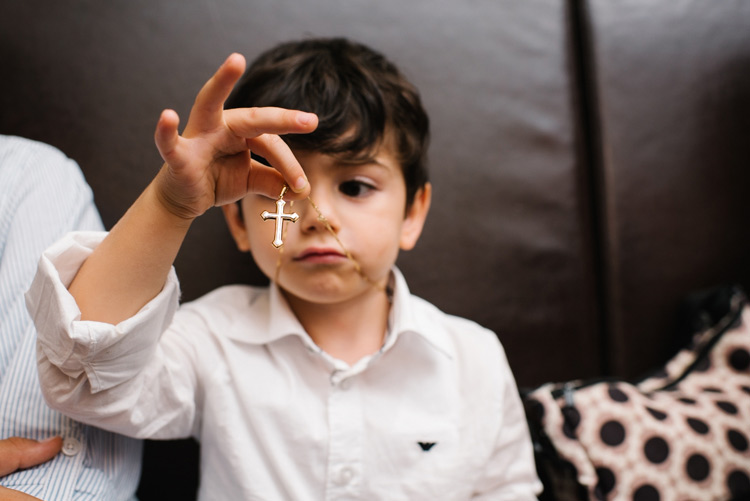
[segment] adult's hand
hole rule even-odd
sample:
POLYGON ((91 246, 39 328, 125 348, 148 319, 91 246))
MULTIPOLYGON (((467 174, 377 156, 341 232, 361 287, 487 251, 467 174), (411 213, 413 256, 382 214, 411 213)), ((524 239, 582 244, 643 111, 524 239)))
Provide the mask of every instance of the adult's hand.
MULTIPOLYGON (((54 457, 62 448, 62 438, 58 436, 44 441, 39 441, 17 437, 12 437, 0 440, 0 477, 20 469, 32 467, 47 461, 54 457)), ((22 501, 37 500, 39 499, 18 491, 0 487, 0 498, 4 501, 22 501)))

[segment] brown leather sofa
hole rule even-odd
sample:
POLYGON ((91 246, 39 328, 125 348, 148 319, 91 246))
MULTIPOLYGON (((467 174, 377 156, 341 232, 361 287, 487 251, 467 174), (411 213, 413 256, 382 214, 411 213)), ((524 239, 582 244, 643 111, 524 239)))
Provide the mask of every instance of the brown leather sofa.
MULTIPOLYGON (((504 344, 520 386, 531 387, 546 381, 601 376, 636 377, 666 361, 677 343, 677 308, 688 292, 726 282, 750 284, 750 240, 744 227, 750 218, 750 2, 744 0, 655 2, 636 0, 483 0, 464 2, 441 0, 199 2, 63 2, 31 0, 0 5, 0 133, 24 136, 53 144, 78 161, 93 189, 106 226, 113 225, 161 165, 151 137, 160 110, 171 106, 185 119, 197 89, 231 51, 240 51, 250 58, 276 42, 299 37, 341 35, 358 39, 390 55, 419 87, 432 120, 431 174, 435 189, 432 211, 421 243, 398 261, 413 291, 447 311, 473 319, 495 330, 504 344)), ((176 264, 186 301, 227 282, 259 282, 261 274, 234 247, 217 209, 196 223, 176 264)), ((184 480, 195 475, 195 445, 188 441, 174 444, 149 444, 141 493, 143 501, 172 491, 175 499, 189 498, 195 485, 184 480)))

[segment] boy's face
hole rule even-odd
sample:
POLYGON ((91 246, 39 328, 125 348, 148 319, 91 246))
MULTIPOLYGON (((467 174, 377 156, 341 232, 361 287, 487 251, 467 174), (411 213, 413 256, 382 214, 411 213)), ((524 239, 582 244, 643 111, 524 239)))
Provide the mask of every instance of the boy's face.
MULTIPOLYGON (((311 186, 311 198, 326 218, 344 247, 350 252, 368 278, 384 286, 400 249, 409 250, 415 245, 420 234, 429 208, 431 192, 429 184, 418 192, 412 205, 406 214, 406 188, 400 166, 386 143, 371 162, 361 164, 349 163, 338 158, 315 152, 295 151, 296 156, 305 171, 311 186)), ((283 290, 301 300, 318 304, 332 304, 351 300, 364 293, 372 292, 372 285, 363 279, 334 236, 318 218, 318 214, 307 199, 285 204, 285 212, 296 212, 300 218, 294 223, 284 222, 283 245, 281 250, 273 247, 275 220, 263 221, 260 215, 263 211, 276 212, 275 200, 258 195, 250 195, 242 201, 243 218, 239 217, 236 205, 225 206, 224 211, 231 231, 240 250, 249 250, 260 269, 271 279, 275 279, 283 290)))

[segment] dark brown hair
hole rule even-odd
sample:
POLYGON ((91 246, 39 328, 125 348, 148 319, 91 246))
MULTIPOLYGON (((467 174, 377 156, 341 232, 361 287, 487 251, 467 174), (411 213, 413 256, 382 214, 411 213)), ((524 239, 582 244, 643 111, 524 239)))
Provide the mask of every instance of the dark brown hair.
POLYGON ((392 134, 396 157, 400 162, 406 186, 407 207, 411 207, 416 191, 427 183, 426 153, 429 134, 429 121, 416 88, 403 76, 396 66, 381 54, 364 45, 341 38, 322 38, 283 43, 262 54, 251 64, 226 103, 226 108, 272 106, 301 110, 316 113, 319 118, 318 128, 311 134, 282 136, 291 148, 343 156, 350 160, 365 160, 373 156, 388 134, 392 134))

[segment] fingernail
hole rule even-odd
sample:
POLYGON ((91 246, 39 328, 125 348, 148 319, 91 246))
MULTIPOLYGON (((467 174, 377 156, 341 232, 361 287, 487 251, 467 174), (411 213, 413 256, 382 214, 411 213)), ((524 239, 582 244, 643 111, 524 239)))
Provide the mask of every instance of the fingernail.
POLYGON ((304 125, 308 125, 312 123, 315 119, 317 115, 310 113, 301 113, 298 117, 298 121, 302 124, 304 125))
POLYGON ((307 185, 307 181, 305 177, 303 176, 299 176, 294 182, 292 187, 295 192, 301 192, 307 185))
POLYGON ((54 436, 41 440, 39 440, 39 443, 43 443, 42 444, 51 442, 59 437, 60 436, 54 436))

